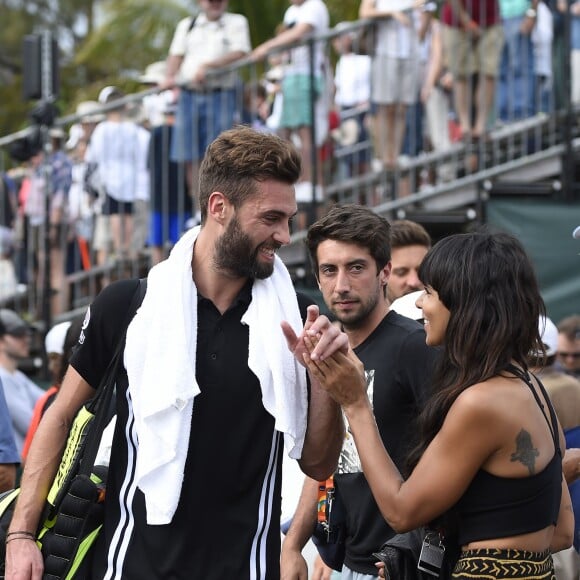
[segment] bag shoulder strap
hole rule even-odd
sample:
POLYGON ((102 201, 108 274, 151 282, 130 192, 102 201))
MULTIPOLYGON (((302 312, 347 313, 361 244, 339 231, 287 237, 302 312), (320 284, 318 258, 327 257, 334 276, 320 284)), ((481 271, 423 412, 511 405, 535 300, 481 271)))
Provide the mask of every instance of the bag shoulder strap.
POLYGON ((547 404, 550 417, 547 416, 544 406, 537 393, 530 378, 530 373, 521 369, 510 363, 507 365, 506 370, 521 379, 529 388, 547 423, 553 437, 556 452, 561 455, 558 431, 558 424, 557 417, 550 398, 541 380, 535 375, 533 375, 537 382, 539 388, 547 404))
POLYGON ((197 14, 191 17, 191 21, 187 30, 187 33, 191 32, 195 26, 195 24, 198 16, 197 14))
POLYGON ((109 410, 116 384, 116 378, 123 356, 127 329, 136 312, 143 300, 146 292, 147 278, 141 278, 136 289, 129 307, 122 333, 117 344, 112 358, 97 391, 95 410, 95 415, 90 428, 89 436, 84 439, 83 448, 79 451, 82 458, 79 473, 90 475, 97 455, 102 434, 109 421, 109 410))

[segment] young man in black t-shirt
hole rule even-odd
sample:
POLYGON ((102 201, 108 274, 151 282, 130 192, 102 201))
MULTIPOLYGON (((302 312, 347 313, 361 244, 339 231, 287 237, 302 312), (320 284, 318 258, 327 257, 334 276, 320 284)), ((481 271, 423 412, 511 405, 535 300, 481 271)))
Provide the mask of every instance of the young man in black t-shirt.
MULTIPOLYGON (((363 206, 333 207, 328 214, 310 227, 306 241, 325 302, 348 336, 350 345, 364 365, 367 379, 367 391, 383 442, 399 468, 404 469, 406 454, 412 443, 414 421, 427 397, 436 351, 425 345, 425 334, 420 324, 391 310, 387 295, 387 285, 390 273, 390 227, 388 221, 363 206)), ((346 510, 346 553, 344 563, 345 571, 377 577, 376 560, 371 554, 395 533, 382 517, 363 473, 359 456, 347 426, 347 433, 335 475, 335 483, 346 510)), ((299 506, 282 548, 282 569, 289 579, 305 573, 306 564, 300 552, 316 521, 317 482, 307 478, 299 506)))
MULTIPOLYGON (((92 578, 220 580, 226 578, 272 580, 279 578, 281 465, 284 442, 305 473, 324 479, 335 469, 343 435, 340 410, 315 380, 307 383, 303 362, 305 331, 321 337, 317 353, 323 358, 348 346, 346 336, 313 306, 307 306, 304 327, 289 275, 275 251, 290 240, 289 223, 296 211, 293 186, 301 170, 298 152, 284 140, 242 126, 221 134, 208 149, 201 168, 200 191, 201 227, 186 233, 167 259, 150 270, 145 298, 129 326, 123 360, 125 365, 116 378, 116 422, 110 461, 104 524, 94 552, 92 578)), ((76 352, 56 400, 44 416, 30 451, 18 502, 10 530, 26 532, 7 546, 7 578, 33 579, 42 571, 42 558, 35 542, 25 540, 37 527, 48 485, 54 474, 70 422, 79 406, 93 396, 123 331, 136 280, 124 280, 106 287, 89 308, 76 352)))

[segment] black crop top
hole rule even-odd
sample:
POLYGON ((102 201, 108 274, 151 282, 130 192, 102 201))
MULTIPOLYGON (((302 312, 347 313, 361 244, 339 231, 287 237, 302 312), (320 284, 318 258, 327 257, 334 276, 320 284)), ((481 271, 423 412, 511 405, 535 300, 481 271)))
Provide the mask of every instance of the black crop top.
POLYGON ((531 382, 529 375, 510 364, 506 370, 522 379, 530 388, 550 427, 554 438, 555 453, 551 460, 542 471, 528 477, 516 478, 500 477, 480 469, 456 506, 458 518, 458 538, 460 546, 475 541, 513 536, 533 532, 556 524, 560 508, 562 475, 562 457, 559 441, 556 416, 552 405, 541 382, 537 381, 549 408, 550 422, 544 411, 543 406, 531 382))

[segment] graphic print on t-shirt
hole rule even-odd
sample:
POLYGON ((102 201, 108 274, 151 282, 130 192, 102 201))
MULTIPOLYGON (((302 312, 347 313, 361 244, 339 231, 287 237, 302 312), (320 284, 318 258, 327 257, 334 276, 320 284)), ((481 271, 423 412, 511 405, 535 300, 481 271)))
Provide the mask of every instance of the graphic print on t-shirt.
POLYGON ((91 316, 91 312, 90 305, 87 309, 84 320, 83 321, 81 331, 79 336, 78 343, 79 345, 83 345, 85 341, 85 334, 84 332, 87 328, 89 324, 91 316))
MULTIPOLYGON (((345 424, 345 438, 339 459, 336 473, 340 474, 353 473, 358 473, 362 472, 362 466, 359 454, 354 441, 350 427, 343 412, 343 417, 345 424)), ((367 394, 372 406, 373 402, 374 381, 375 373, 374 369, 365 371, 367 390, 367 394)))

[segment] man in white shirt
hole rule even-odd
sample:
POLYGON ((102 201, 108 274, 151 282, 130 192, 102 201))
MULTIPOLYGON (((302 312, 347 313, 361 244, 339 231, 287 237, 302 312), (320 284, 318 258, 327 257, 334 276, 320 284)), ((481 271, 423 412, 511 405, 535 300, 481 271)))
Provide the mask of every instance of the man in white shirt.
POLYGON ((230 64, 246 55, 251 49, 248 21, 245 16, 227 12, 228 0, 199 0, 200 11, 197 15, 183 19, 177 25, 169 51, 165 81, 160 86, 166 88, 179 86, 178 106, 174 133, 171 145, 171 161, 185 162, 190 195, 196 196, 194 186, 197 182, 198 168, 208 144, 219 134, 233 125, 238 77, 235 73, 212 75, 212 71, 230 64))
POLYGON ((96 165, 96 170, 101 188, 102 203, 101 212, 98 216, 93 246, 97 253, 98 264, 106 263, 109 255, 111 241, 116 258, 134 258, 132 242, 134 234, 134 203, 139 197, 143 199, 142 189, 143 175, 147 170, 147 157, 149 138, 149 132, 128 118, 123 100, 124 95, 118 88, 110 86, 102 89, 99 96, 99 102, 109 105, 118 100, 118 106, 107 111, 105 120, 99 123, 92 133, 85 160, 96 165), (108 240, 109 228, 112 240, 108 240))

